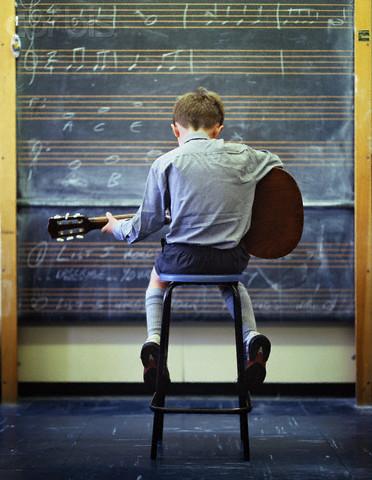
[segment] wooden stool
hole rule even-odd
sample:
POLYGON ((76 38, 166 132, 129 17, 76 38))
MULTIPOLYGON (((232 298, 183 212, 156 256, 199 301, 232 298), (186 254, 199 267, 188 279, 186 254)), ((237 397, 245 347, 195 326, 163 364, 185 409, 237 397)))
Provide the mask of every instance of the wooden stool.
POLYGON ((160 274, 160 280, 170 282, 164 294, 159 358, 157 368, 156 389, 150 407, 154 412, 151 453, 151 459, 156 459, 158 442, 162 441, 164 414, 169 413, 198 414, 237 414, 240 418, 240 433, 243 450, 244 460, 250 460, 248 422, 248 413, 251 409, 249 393, 244 384, 244 348, 242 330, 242 320, 241 303, 238 288, 238 282, 242 280, 242 275, 188 275, 160 274), (187 284, 210 285, 220 285, 232 291, 234 302, 235 336, 237 368, 238 377, 237 382, 239 407, 235 408, 170 408, 165 406, 165 399, 167 386, 166 375, 170 323, 171 317, 172 290, 178 286, 187 284))

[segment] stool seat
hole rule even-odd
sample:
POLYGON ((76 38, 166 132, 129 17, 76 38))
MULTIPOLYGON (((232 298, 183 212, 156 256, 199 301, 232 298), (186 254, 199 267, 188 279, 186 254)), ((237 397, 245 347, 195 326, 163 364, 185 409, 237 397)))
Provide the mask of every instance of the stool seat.
POLYGON ((172 282, 190 283, 207 284, 214 284, 233 283, 237 282, 242 281, 244 277, 240 274, 218 275, 202 275, 180 274, 168 274, 160 273, 159 277, 161 281, 172 282))

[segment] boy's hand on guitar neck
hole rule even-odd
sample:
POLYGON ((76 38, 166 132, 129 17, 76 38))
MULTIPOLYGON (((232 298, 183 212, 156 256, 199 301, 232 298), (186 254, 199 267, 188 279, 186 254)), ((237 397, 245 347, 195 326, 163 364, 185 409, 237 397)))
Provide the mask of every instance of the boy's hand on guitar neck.
POLYGON ((106 233, 110 233, 112 234, 116 224, 120 223, 119 222, 109 211, 108 213, 107 211, 106 216, 108 220, 107 224, 101 229, 101 232, 106 233))

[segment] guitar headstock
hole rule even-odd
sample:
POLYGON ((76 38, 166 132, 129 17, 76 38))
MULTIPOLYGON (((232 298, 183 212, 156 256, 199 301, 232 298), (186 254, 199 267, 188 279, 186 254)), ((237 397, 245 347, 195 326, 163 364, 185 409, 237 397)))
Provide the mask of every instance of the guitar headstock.
POLYGON ((71 215, 68 212, 65 216, 57 215, 53 216, 55 217, 50 217, 48 221, 48 231, 51 237, 56 240, 62 242, 66 240, 80 239, 84 238, 84 235, 92 229, 91 223, 87 217, 78 213, 71 215))

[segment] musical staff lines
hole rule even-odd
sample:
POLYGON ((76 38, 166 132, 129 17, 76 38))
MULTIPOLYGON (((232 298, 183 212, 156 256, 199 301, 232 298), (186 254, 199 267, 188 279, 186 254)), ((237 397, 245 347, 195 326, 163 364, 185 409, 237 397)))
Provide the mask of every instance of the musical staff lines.
POLYGON ((286 50, 282 49, 262 50, 218 49, 180 49, 172 50, 160 49, 154 50, 128 49, 124 50, 112 49, 89 49, 83 46, 72 49, 60 49, 56 50, 34 49, 31 44, 22 59, 18 64, 18 75, 31 76, 31 82, 36 76, 51 75, 86 75, 90 76, 101 75, 149 75, 153 76, 166 75, 263 75, 267 76, 316 75, 326 76, 353 75, 353 55, 352 50, 286 50))
MULTIPOLYGON (((19 266, 23 275, 30 274, 39 279, 37 283, 22 285, 20 289, 20 315, 59 313, 65 315, 90 313, 115 316, 124 313, 144 316, 146 285, 155 257, 160 250, 159 242, 148 242, 131 247, 125 243, 97 241, 73 242, 61 245, 56 242, 23 242, 19 251, 19 266)), ((353 269, 353 244, 342 242, 302 242, 291 255, 277 260, 251 259, 245 274, 248 287, 256 313, 268 316, 277 315, 352 315, 353 311, 353 288, 335 285, 331 288, 322 284, 321 273, 324 269, 336 278, 353 269), (308 275, 316 275, 317 281, 309 287, 304 280, 308 275), (293 276, 303 280, 293 285, 293 276)), ((217 288, 193 286, 175 291, 174 306, 178 314, 191 317, 200 314, 228 316, 217 288)))
POLYGON ((156 29, 174 29, 178 30, 199 29, 232 29, 236 30, 249 29, 351 29, 353 21, 352 4, 345 2, 338 3, 326 2, 322 3, 306 2, 267 2, 182 2, 85 2, 39 2, 22 0, 17 10, 21 29, 27 29, 50 31, 57 30, 66 30, 72 33, 83 30, 156 29))
MULTIPOLYGON (((86 313, 117 314, 128 313, 145 315, 145 288, 97 288, 93 290, 88 288, 77 287, 64 289, 52 288, 25 288, 20 290, 20 314, 44 313, 48 314, 57 313, 69 314, 86 313)), ((264 289, 253 289, 249 289, 256 314, 279 315, 346 313, 352 314, 354 304, 353 289, 322 289, 316 291, 312 289, 282 289, 280 293, 264 289)), ((194 315, 199 314, 221 316, 221 314, 228 315, 217 288, 208 289, 201 287, 189 287, 175 291, 173 303, 175 310, 178 314, 194 315)))
MULTIPOLYGON (((176 142, 154 140, 142 141, 119 140, 115 141, 103 140, 42 140, 20 140, 17 147, 18 155, 18 165, 23 168, 37 165, 38 168, 79 166, 83 168, 94 167, 112 168, 121 167, 143 167, 147 169, 155 159, 177 146, 176 142)), ((333 168, 343 165, 353 166, 353 146, 351 140, 337 141, 333 140, 312 142, 298 140, 294 141, 286 140, 277 141, 271 140, 262 141, 247 139, 244 143, 259 150, 268 150, 278 155, 287 167, 322 167, 333 168)))
MULTIPOLYGON (((88 121, 106 122, 111 121, 127 121, 131 122, 148 121, 163 121, 170 122, 172 118, 172 108, 176 98, 172 96, 157 95, 155 100, 153 95, 135 95, 131 96, 109 95, 68 95, 48 95, 40 97, 35 97, 28 95, 20 95, 18 99, 19 119, 23 121, 63 121, 67 122, 88 121)), ((227 122, 236 121, 336 121, 352 120, 352 97, 347 95, 333 96, 223 96, 227 122)))
MULTIPOLYGON (((61 245, 56 242, 24 242, 19 252, 19 267, 24 268, 45 268, 49 269, 80 268, 100 268, 107 270, 128 268, 135 269, 146 269, 151 270, 156 255, 159 251, 159 242, 147 242, 142 246, 130 247, 124 243, 102 242, 82 242, 77 241, 61 245)), ((252 258, 248 268, 273 269, 320 268, 326 264, 327 268, 332 269, 352 268, 353 262, 353 245, 348 243, 323 243, 320 248, 317 243, 302 243, 289 255, 283 258, 271 260, 252 258)))

